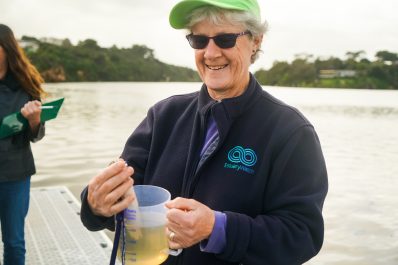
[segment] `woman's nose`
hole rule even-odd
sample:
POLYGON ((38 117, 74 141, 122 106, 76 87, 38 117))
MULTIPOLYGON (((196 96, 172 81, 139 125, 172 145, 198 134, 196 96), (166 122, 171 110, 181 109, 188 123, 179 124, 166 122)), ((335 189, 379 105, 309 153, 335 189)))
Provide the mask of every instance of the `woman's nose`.
POLYGON ((221 53, 221 48, 218 47, 215 43, 213 39, 210 39, 208 44, 205 48, 205 55, 204 53, 205 58, 213 58, 221 56, 222 52, 221 53))

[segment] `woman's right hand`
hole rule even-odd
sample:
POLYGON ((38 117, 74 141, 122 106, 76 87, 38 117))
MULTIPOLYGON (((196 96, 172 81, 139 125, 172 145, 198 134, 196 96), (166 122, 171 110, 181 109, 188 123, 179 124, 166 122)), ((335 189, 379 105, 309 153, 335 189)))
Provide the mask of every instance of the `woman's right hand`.
POLYGON ((100 216, 110 217, 118 213, 127 208, 129 204, 135 200, 134 193, 128 192, 131 188, 134 182, 131 177, 134 173, 134 169, 126 164, 125 160, 119 159, 120 160, 112 164, 90 180, 88 187, 88 203, 93 213, 100 216))

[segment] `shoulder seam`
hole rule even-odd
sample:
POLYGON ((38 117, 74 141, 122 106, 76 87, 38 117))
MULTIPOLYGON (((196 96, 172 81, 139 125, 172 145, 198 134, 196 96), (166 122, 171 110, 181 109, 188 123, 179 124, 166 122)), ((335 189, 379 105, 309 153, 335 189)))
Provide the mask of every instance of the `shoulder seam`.
MULTIPOLYGON (((272 103, 284 108, 285 108, 293 112, 298 116, 301 117, 299 118, 305 122, 302 126, 308 125, 313 127, 313 126, 303 114, 296 108, 292 106, 281 101, 282 102, 280 102, 274 98, 271 94, 268 94, 272 97, 267 96, 267 93, 265 90, 261 91, 261 97, 262 97, 266 100, 272 102, 272 103)), ((299 127, 301 127, 300 125, 299 127)))

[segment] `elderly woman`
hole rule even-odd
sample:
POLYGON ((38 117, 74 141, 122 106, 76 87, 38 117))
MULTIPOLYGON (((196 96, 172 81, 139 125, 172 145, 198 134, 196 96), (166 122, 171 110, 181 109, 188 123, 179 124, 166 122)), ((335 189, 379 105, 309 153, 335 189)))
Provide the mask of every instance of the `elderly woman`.
POLYGON ((256 60, 266 26, 260 19, 260 10, 256 0, 185 0, 178 3, 170 13, 170 25, 177 29, 185 28, 189 30, 187 39, 195 54, 196 65, 203 84, 199 92, 171 97, 156 104, 149 110, 147 116, 129 138, 121 155, 122 160, 110 166, 93 178, 82 194, 82 222, 91 230, 114 228, 114 215, 127 207, 135 198, 131 195, 124 195, 132 184, 148 184, 160 186, 170 191, 173 199, 167 203, 167 233, 170 249, 184 249, 179 256, 170 256, 163 264, 203 265, 208 264, 247 264, 254 265, 301 264, 317 254, 322 245, 324 229, 321 210, 327 191, 327 173, 319 141, 312 125, 300 112, 275 98, 263 90, 249 70, 249 65, 256 60))

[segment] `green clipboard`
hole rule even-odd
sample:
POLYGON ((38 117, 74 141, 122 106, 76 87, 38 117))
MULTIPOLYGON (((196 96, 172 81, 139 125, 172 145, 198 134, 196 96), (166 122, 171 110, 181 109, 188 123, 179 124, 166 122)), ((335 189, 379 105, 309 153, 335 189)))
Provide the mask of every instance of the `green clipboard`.
MULTIPOLYGON (((28 124, 27 119, 23 117, 23 116, 20 112, 16 112, 11 114, 4 117, 1 122, 0 127, 0 139, 2 139, 20 132, 27 128, 28 124)), ((49 102, 42 104, 41 121, 44 122, 56 118, 64 100, 64 98, 60 98, 60 99, 49 102)))

